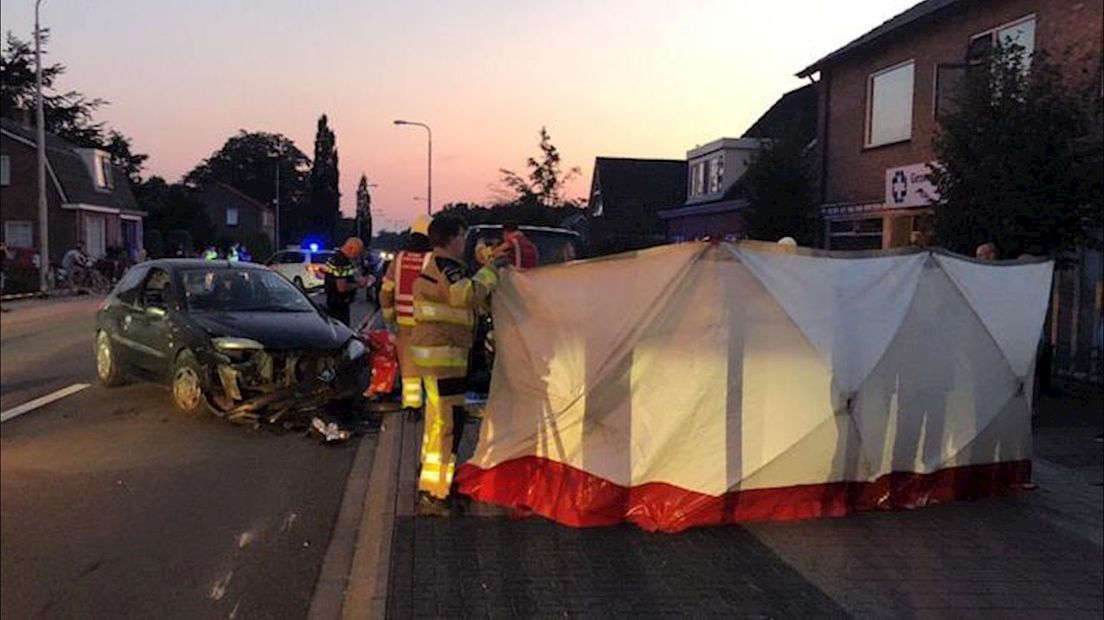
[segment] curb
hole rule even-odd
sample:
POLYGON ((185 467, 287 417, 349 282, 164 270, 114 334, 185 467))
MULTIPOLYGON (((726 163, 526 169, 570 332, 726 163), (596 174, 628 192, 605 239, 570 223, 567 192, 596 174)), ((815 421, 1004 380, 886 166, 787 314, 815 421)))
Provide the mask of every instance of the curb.
POLYGON ((31 292, 25 293, 7 294, 0 296, 0 302, 16 301, 25 299, 38 298, 46 299, 51 297, 50 293, 31 292))
MULTIPOLYGON (((352 555, 344 597, 340 612, 340 618, 381 618, 386 616, 392 542, 395 517, 399 509, 399 476, 404 438, 412 434, 402 413, 390 416, 380 433, 374 456, 367 492, 357 531, 355 550, 352 555)), ((312 613, 309 618, 316 618, 312 613)))
POLYGON ((357 531, 364 505, 375 454, 378 448, 378 439, 365 436, 361 438, 350 471, 330 539, 313 592, 307 616, 310 620, 326 620, 339 618, 356 543, 357 531))

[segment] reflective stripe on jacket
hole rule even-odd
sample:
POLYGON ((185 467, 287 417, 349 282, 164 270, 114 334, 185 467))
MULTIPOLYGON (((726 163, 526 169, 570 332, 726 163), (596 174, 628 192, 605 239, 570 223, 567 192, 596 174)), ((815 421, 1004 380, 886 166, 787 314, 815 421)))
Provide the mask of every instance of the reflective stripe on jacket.
POLYGON ((381 286, 380 302, 385 320, 409 327, 415 325, 414 292, 414 283, 428 263, 431 254, 427 252, 413 252, 401 251, 389 265, 381 286))
POLYGON ((462 263, 450 258, 433 254, 413 286, 415 324, 411 344, 412 357, 424 374, 440 377, 460 377, 466 374, 468 355, 473 339, 473 329, 476 307, 498 283, 498 277, 493 268, 485 267, 474 276, 466 277, 462 263))

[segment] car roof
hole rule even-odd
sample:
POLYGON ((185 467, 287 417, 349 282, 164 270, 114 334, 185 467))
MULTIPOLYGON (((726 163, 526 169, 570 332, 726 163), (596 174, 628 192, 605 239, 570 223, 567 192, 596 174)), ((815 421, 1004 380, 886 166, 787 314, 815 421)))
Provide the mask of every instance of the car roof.
MULTIPOLYGON (((554 227, 523 225, 519 225, 518 228, 523 231, 563 234, 574 236, 580 236, 578 232, 563 228, 554 227)), ((504 227, 500 224, 478 224, 469 227, 469 231, 494 230, 500 230, 504 227)))
POLYGON ((257 263, 237 261, 231 261, 223 259, 219 260, 189 259, 183 258, 153 259, 143 264, 153 267, 159 267, 168 270, 193 269, 245 269, 268 270, 265 266, 257 263))

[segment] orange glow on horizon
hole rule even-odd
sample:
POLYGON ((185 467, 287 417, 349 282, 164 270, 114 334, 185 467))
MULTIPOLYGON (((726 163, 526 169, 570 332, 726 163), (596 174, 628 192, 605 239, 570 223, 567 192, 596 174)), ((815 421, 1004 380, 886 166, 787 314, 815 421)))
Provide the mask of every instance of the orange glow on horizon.
MULTIPOLYGON (((848 2, 842 14, 840 4, 803 0, 756 3, 713 1, 682 4, 654 0, 531 2, 300 2, 272 0, 260 12, 252 5, 205 0, 176 4, 130 0, 99 4, 59 0, 42 4, 43 25, 50 28, 49 60, 67 65, 60 87, 111 101, 96 116, 131 137, 137 151, 150 154, 146 172, 175 181, 240 129, 283 132, 310 156, 317 116, 327 114, 338 141, 343 212, 354 212, 356 185, 362 172, 380 187, 372 189, 376 228, 401 228, 424 210, 426 163, 424 130, 392 125, 395 118, 426 122, 434 128, 433 195, 435 209, 449 202, 492 203, 500 167, 522 172, 527 157, 536 156, 539 129, 546 125, 567 169, 577 166, 583 171, 569 186, 570 197, 586 198, 595 156, 684 158, 687 150, 721 136, 738 136, 783 93, 805 84, 792 74, 915 3, 911 0, 848 2)), ((33 2, 2 4, 4 29, 29 40, 33 21, 33 2)))

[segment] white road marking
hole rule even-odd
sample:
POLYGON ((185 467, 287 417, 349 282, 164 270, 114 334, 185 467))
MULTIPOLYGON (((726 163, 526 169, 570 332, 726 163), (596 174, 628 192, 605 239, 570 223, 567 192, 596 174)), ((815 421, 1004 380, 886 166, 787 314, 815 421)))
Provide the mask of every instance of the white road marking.
POLYGON ((71 395, 90 387, 90 384, 78 383, 56 391, 0 413, 0 423, 4 422, 71 395))

